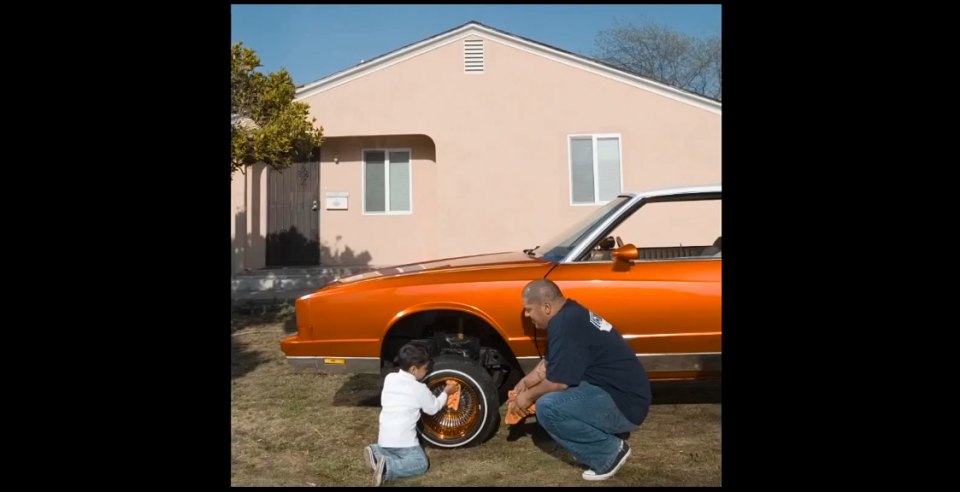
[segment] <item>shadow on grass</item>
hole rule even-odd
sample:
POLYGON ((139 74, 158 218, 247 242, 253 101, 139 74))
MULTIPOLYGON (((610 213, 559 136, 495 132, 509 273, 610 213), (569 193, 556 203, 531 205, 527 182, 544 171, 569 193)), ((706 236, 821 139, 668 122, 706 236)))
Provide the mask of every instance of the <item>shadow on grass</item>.
POLYGON ((240 342, 235 338, 231 340, 231 379, 236 379, 247 374, 261 364, 267 361, 260 352, 251 349, 248 343, 240 342))
POLYGON ((283 329, 286 334, 293 334, 297 332, 295 311, 293 306, 288 304, 282 305, 272 305, 262 306, 250 305, 234 306, 231 317, 231 331, 237 331, 255 325, 283 322, 283 329))
MULTIPOLYGON (((653 404, 716 404, 721 403, 721 380, 711 380, 709 381, 659 381, 651 382, 651 389, 653 397, 653 404)), ((545 453, 569 465, 579 466, 569 453, 558 444, 538 423, 535 415, 517 424, 510 426, 506 440, 510 442, 529 436, 534 444, 545 453)))
POLYGON ((334 393, 333 406, 370 407, 380 407, 380 396, 381 388, 379 375, 375 374, 354 374, 334 393))
POLYGON ((669 404, 721 404, 721 380, 705 380, 703 381, 651 381, 652 405, 669 404))
POLYGON ((566 464, 576 466, 577 463, 568 452, 557 443, 539 424, 534 416, 518 423, 510 426, 506 440, 512 442, 527 436, 529 436, 534 445, 542 451, 547 454, 566 464))

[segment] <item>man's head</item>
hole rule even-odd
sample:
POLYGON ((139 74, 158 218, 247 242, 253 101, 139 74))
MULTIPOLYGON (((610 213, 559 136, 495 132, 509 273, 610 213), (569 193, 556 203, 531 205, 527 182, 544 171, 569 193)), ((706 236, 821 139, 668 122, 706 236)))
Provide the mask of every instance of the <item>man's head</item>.
POLYGON ((524 316, 529 317, 533 322, 536 328, 541 329, 546 329, 551 318, 555 316, 566 300, 559 288, 554 282, 544 279, 532 281, 525 286, 522 293, 522 299, 524 311, 524 316))
POLYGON ((423 379, 426 375, 429 367, 430 357, 426 349, 420 345, 409 343, 400 348, 396 357, 395 361, 401 369, 414 375, 419 380, 423 379))

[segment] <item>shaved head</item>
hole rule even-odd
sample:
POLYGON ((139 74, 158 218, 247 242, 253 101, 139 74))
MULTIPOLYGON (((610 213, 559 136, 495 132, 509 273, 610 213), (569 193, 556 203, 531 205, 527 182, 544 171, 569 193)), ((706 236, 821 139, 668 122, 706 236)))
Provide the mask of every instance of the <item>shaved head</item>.
POLYGON ((532 304, 537 304, 545 302, 558 301, 563 300, 563 295, 558 286, 552 281, 545 279, 533 280, 525 286, 522 293, 522 297, 525 303, 532 304))

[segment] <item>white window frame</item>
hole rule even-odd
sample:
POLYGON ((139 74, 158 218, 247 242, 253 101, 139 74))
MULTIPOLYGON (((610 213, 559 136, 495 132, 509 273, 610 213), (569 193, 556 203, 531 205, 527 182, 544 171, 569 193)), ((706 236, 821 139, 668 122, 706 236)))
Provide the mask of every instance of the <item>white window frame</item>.
POLYGON ((597 163, 597 140, 600 138, 617 138, 618 142, 619 175, 620 189, 617 193, 622 193, 624 184, 623 177, 623 141, 621 133, 598 133, 596 134, 570 134, 567 136, 568 148, 568 176, 569 202, 571 206, 592 206, 605 205, 612 200, 599 201, 599 185, 597 163), (586 137, 592 137, 593 165, 594 201, 577 203, 573 201, 574 194, 572 177, 572 140, 575 138, 583 138, 586 137))
POLYGON ((413 210, 413 156, 411 148, 361 148, 362 174, 362 195, 361 199, 362 203, 362 215, 411 215, 413 210), (385 185, 385 211, 373 211, 367 212, 366 207, 366 152, 381 151, 385 153, 385 159, 384 163, 385 177, 384 181, 385 185), (389 152, 406 152, 408 155, 408 176, 409 210, 403 211, 390 211, 390 175, 389 152))

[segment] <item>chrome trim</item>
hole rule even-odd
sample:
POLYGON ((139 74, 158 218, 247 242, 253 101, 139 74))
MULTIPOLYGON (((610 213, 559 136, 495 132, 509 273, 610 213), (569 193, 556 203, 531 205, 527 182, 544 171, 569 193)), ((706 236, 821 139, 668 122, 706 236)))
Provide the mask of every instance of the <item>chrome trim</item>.
POLYGON ((522 371, 526 374, 533 370, 540 361, 540 357, 536 356, 526 356, 522 357, 517 357, 518 364, 520 365, 522 371))
MULTIPOLYGON (((679 353, 657 354, 636 354, 648 372, 721 372, 722 357, 720 352, 712 352, 708 353, 679 353)), ((526 375, 539 363, 540 358, 536 356, 517 357, 519 365, 526 375)))
POLYGON ((722 185, 712 185, 710 186, 703 186, 663 189, 637 193, 622 193, 617 196, 632 197, 622 205, 618 211, 602 222, 594 224, 582 240, 571 248, 567 255, 563 257, 559 263, 572 263, 585 252, 588 246, 596 242, 602 234, 606 233, 610 226, 628 211, 632 209, 639 203, 641 208, 647 201, 673 201, 696 200, 698 195, 706 195, 701 199, 708 200, 712 195, 721 193, 722 185))
POLYGON ((308 356, 288 356, 287 361, 295 372, 309 372, 334 374, 355 373, 367 373, 380 374, 380 359, 376 357, 364 357, 308 356), (334 364, 324 364, 323 359, 344 359, 346 363, 342 365, 334 364))
MULTIPOLYGON (((651 354, 636 354, 643 364, 647 372, 683 372, 722 371, 722 357, 719 351, 709 353, 673 353, 651 354)), ((304 356, 287 356, 287 362, 298 372, 311 372, 337 374, 348 373, 365 373, 380 374, 380 359, 373 357, 326 357, 304 356), (346 363, 342 365, 322 363, 325 358, 344 359, 346 363)), ((531 371, 540 361, 540 357, 535 356, 516 357, 519 364, 524 373, 531 371)))
MULTIPOLYGON (((655 259, 643 259, 631 260, 635 263, 671 262, 680 261, 707 261, 709 260, 718 261, 722 260, 722 256, 685 256, 683 257, 679 257, 655 259)), ((575 262, 578 264, 613 264, 614 260, 585 260, 583 261, 575 262)))
POLYGON ((637 354, 647 372, 721 372, 721 353, 678 353, 676 354, 637 354))
MULTIPOLYGON (((701 332, 679 333, 670 333, 648 334, 631 334, 623 335, 624 340, 628 340, 642 338, 652 338, 675 337, 688 337, 692 336, 696 337, 709 336, 718 336, 722 335, 722 332, 718 331, 716 332, 701 332)), ((665 355, 678 355, 676 354, 662 354, 665 355)))

